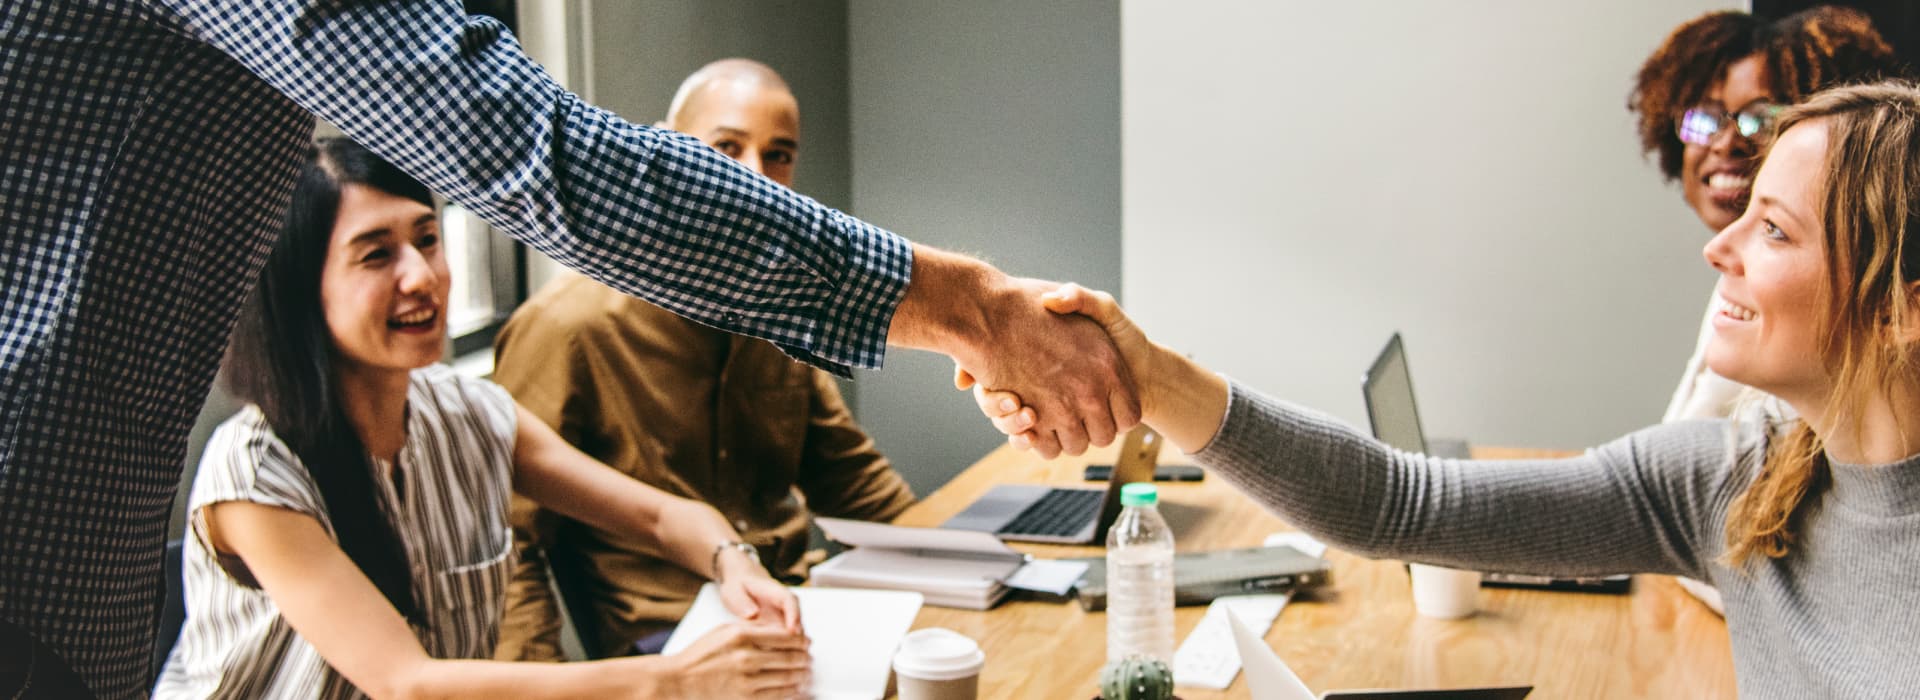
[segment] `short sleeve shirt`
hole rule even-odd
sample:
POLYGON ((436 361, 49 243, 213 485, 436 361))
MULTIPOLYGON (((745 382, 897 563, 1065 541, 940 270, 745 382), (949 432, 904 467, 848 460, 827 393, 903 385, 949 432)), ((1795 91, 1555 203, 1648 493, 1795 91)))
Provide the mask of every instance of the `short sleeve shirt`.
MULTIPOLYGON (((497 384, 464 377, 438 365, 413 372, 409 386, 406 439, 395 464, 373 459, 377 498, 401 540, 411 565, 413 593, 427 624, 413 628, 426 652, 436 658, 490 658, 495 642, 513 557, 507 517, 517 408, 497 384)), ((239 579, 219 562, 204 536, 200 511, 211 503, 242 501, 279 507, 312 516, 330 535, 334 529, 318 487, 306 467, 272 431, 259 409, 250 406, 218 428, 209 442, 191 494, 192 531, 184 555, 187 620, 155 692, 155 697, 364 698, 294 631, 265 592, 239 579)))

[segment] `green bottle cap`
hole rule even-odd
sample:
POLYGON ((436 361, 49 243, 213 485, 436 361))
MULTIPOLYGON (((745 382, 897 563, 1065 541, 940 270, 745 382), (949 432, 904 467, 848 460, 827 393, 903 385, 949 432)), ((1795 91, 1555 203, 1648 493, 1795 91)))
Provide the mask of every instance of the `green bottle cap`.
POLYGON ((1125 484, 1121 490, 1120 502, 1124 506, 1138 506, 1153 505, 1157 503, 1157 487, 1151 483, 1140 482, 1125 484))

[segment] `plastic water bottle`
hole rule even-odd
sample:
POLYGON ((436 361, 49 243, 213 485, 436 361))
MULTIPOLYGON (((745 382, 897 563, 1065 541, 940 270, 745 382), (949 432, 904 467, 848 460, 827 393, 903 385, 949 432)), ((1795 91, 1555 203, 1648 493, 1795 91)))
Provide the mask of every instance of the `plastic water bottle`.
POLYGON ((1174 652, 1174 596, 1173 563, 1175 548, 1171 530, 1157 510, 1157 489, 1152 483, 1130 483, 1120 490, 1123 510, 1108 532, 1106 560, 1107 602, 1107 658, 1112 661, 1136 654, 1154 657, 1171 666, 1174 652))

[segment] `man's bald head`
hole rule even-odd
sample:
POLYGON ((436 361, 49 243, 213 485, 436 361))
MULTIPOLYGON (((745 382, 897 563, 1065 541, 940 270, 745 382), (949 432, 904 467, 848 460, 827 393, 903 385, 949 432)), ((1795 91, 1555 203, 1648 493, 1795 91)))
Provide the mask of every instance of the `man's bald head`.
POLYGON ((730 58, 709 63, 688 77, 677 91, 662 126, 694 136, 733 159, 783 185, 790 187, 798 152, 799 116, 797 102, 784 80, 768 66, 750 59, 730 58))

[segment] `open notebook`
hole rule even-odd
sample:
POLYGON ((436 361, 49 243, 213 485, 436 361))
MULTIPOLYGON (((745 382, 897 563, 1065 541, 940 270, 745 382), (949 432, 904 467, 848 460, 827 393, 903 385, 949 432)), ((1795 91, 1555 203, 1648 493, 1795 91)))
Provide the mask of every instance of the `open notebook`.
MULTIPOLYGON (((877 700, 884 696, 893 653, 915 618, 922 604, 922 595, 912 592, 799 587, 791 589, 799 600, 802 619, 813 658, 811 695, 818 700, 877 700)), ((722 603, 716 585, 704 584, 691 608, 670 637, 662 653, 668 655, 679 653, 715 627, 737 619, 722 603)))

